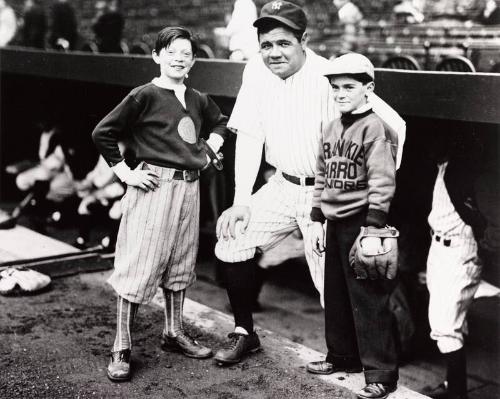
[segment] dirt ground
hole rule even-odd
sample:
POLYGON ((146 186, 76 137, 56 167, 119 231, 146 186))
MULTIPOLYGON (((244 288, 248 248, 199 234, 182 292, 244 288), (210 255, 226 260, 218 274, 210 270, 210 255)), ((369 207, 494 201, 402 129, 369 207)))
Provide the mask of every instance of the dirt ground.
MULTIPOLYGON (((283 365, 269 357, 265 350, 251 357, 241 364, 223 368, 218 366, 211 360, 198 360, 186 358, 180 354, 163 352, 158 345, 164 316, 159 308, 151 306, 142 306, 134 329, 133 372, 132 381, 119 384, 110 382, 105 375, 109 347, 114 337, 115 319, 114 307, 115 303, 114 294, 103 281, 96 281, 90 274, 77 276, 55 279, 51 290, 35 296, 21 297, 0 297, 0 397, 4 399, 19 398, 208 398, 230 399, 237 398, 351 398, 347 390, 327 384, 304 373, 303 365, 283 365)), ((203 334, 192 326, 188 326, 191 333, 201 342, 214 348, 220 347, 222 338, 203 334)))

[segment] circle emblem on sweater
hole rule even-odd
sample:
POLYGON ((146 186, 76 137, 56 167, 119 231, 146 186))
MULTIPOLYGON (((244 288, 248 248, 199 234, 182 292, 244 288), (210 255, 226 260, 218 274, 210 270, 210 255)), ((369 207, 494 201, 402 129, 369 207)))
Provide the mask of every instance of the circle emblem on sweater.
POLYGON ((197 142, 195 126, 193 121, 189 116, 185 116, 179 121, 178 128, 178 132, 181 138, 185 141, 191 144, 193 144, 197 142))

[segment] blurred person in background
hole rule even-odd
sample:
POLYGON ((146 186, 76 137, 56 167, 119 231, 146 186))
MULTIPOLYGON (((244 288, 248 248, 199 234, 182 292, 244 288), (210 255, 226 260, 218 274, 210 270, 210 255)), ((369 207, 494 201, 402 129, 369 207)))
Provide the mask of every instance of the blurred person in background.
POLYGON ((357 47, 359 26, 364 17, 359 8, 349 0, 333 0, 333 3, 337 9, 338 21, 340 27, 344 30, 341 41, 341 54, 356 51, 357 47))
POLYGON ((259 52, 259 47, 256 28, 253 26, 253 22, 257 19, 257 10, 253 0, 236 0, 234 3, 234 8, 229 22, 224 32, 229 40, 229 49, 231 53, 229 58, 232 60, 239 61, 247 60, 259 52))
POLYGON ((118 0, 100 0, 95 3, 96 13, 92 27, 99 52, 104 53, 123 53, 121 42, 125 23, 124 18, 119 8, 119 4, 118 0))
POLYGON ((15 35, 17 27, 17 22, 15 14, 13 10, 4 0, 0 0, 0 47, 4 47, 12 40, 15 35))
POLYGON ((74 8, 73 7, 68 0, 57 0, 52 6, 50 12, 51 28, 50 26, 49 43, 50 47, 55 49, 74 50, 78 39, 78 32, 77 21, 74 8))
POLYGON ((420 23, 424 21, 424 15, 417 7, 412 0, 401 0, 394 6, 393 11, 394 17, 397 23, 407 23, 409 24, 420 23))
POLYGON ((496 25, 500 24, 500 13, 499 0, 487 0, 483 8, 477 18, 477 22, 486 25, 496 25))
POLYGON ((43 4, 43 0, 26 0, 24 4, 24 12, 22 26, 21 45, 28 47, 43 49, 45 48, 45 39, 47 32, 47 26, 48 26, 46 13, 43 4))

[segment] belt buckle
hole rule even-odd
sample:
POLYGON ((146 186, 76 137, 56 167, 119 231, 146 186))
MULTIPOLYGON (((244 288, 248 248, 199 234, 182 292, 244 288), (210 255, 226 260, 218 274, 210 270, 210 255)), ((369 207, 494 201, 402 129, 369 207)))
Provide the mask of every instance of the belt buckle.
POLYGON ((305 186, 306 184, 306 177, 302 176, 299 177, 299 182, 301 186, 305 186))
POLYGON ((183 170, 183 177, 184 181, 188 182, 192 182, 195 181, 197 176, 196 171, 190 170, 183 170))

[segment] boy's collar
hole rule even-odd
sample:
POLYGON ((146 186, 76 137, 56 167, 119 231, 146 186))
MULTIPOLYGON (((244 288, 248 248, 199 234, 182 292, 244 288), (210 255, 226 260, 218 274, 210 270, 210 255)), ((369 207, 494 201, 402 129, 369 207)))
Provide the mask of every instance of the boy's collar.
POLYGON ((372 105, 369 103, 367 103, 363 105, 350 113, 354 114, 359 114, 364 113, 372 108, 372 105))
POLYGON ((341 122, 344 126, 348 126, 352 125, 355 121, 359 120, 373 112, 372 107, 370 104, 366 104, 352 112, 341 114, 340 118, 341 122))
POLYGON ((152 83, 157 86, 161 88, 167 89, 175 91, 185 91, 187 87, 183 84, 173 84, 169 82, 167 82, 158 77, 156 77, 152 79, 152 83))

